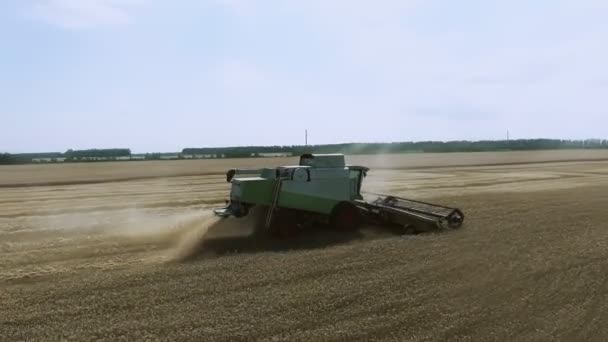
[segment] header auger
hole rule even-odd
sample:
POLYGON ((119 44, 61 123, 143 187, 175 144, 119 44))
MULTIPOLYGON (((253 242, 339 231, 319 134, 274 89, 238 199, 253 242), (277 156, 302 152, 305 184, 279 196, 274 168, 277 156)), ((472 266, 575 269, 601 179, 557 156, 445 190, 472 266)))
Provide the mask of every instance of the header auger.
POLYGON ((252 207, 256 206, 264 208, 264 227, 275 234, 286 235, 293 233, 296 227, 303 227, 307 222, 323 221, 340 230, 353 230, 366 221, 403 228, 404 232, 412 233, 434 229, 457 229, 463 224, 464 214, 458 209, 392 196, 374 194, 375 200, 367 201, 362 194, 362 183, 369 170, 367 167, 346 165, 344 154, 305 154, 300 157, 299 165, 250 170, 240 169, 232 169, 227 172, 226 180, 232 184, 229 200, 226 207, 214 210, 215 214, 224 217, 242 217, 247 215, 252 207))

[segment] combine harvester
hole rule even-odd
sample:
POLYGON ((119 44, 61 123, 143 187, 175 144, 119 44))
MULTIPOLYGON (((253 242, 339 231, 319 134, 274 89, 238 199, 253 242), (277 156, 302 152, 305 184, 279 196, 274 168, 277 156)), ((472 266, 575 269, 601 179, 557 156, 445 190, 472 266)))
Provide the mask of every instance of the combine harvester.
POLYGON ((227 174, 227 182, 231 182, 230 200, 226 201, 227 207, 214 210, 215 214, 224 217, 233 216, 239 218, 248 215, 252 207, 256 206, 264 208, 263 226, 274 235, 283 236, 291 235, 298 229, 315 222, 325 222, 339 230, 349 231, 357 229, 361 223, 367 221, 403 229, 403 233, 414 233, 436 229, 448 230, 460 227, 465 219, 463 213, 458 209, 392 196, 378 195, 373 201, 367 201, 361 193, 363 180, 369 170, 367 167, 346 165, 344 154, 305 154, 300 157, 299 165, 259 169, 230 169, 227 174))

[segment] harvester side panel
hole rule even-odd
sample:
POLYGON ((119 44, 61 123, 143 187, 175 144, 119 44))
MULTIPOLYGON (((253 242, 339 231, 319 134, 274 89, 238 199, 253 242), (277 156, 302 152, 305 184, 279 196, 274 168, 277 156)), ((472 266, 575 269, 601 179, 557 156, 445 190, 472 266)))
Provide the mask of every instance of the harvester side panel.
POLYGON ((261 205, 271 205, 273 198, 273 191, 276 181, 272 179, 268 179, 257 177, 250 177, 248 178, 239 178, 232 181, 233 185, 233 189, 237 189, 238 193, 233 193, 230 198, 239 198, 242 203, 261 205))

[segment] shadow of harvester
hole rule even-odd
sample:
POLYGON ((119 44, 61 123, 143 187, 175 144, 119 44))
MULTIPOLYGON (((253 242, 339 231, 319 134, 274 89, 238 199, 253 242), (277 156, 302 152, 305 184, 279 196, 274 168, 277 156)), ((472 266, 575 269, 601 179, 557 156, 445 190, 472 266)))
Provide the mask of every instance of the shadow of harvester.
POLYGON ((178 261, 186 261, 232 254, 243 253, 280 252, 299 250, 319 249, 348 243, 358 240, 368 240, 403 235, 403 229, 399 227, 382 226, 372 222, 368 222, 357 231, 338 231, 325 224, 318 223, 298 229, 294 234, 288 237, 276 237, 263 228, 265 216, 263 211, 252 211, 249 215, 243 218, 236 218, 232 217, 221 219, 217 218, 211 224, 201 227, 201 234, 188 235, 178 248, 178 261))
POLYGON ((237 218, 224 219, 209 227, 206 233, 190 245, 187 252, 182 253, 181 261, 188 261, 203 258, 215 257, 229 254, 244 253, 276 252, 296 250, 319 249, 350 242, 354 240, 362 239, 366 236, 360 231, 346 232, 339 232, 331 229, 325 225, 317 225, 305 228, 290 237, 276 237, 265 231, 260 231, 251 226, 244 225, 237 218))

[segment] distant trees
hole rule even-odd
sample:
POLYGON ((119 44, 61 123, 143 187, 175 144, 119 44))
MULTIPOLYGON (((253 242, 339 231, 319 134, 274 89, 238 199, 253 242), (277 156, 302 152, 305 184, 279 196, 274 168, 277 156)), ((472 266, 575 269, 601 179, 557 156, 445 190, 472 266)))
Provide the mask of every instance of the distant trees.
POLYGON ((518 151, 539 150, 574 149, 608 149, 608 140, 602 139, 572 140, 542 139, 519 139, 521 140, 477 141, 451 141, 447 142, 435 141, 379 143, 352 143, 319 145, 253 146, 210 148, 184 148, 181 154, 175 153, 149 153, 133 156, 129 148, 75 150, 70 149, 65 152, 11 154, 7 153, 0 153, 0 165, 15 164, 25 164, 35 162, 55 162, 64 161, 69 162, 123 160, 135 160, 188 159, 198 155, 207 158, 241 158, 258 157, 266 153, 290 153, 297 156, 306 153, 334 153, 357 154, 402 153, 468 152, 518 151))
POLYGON ((0 153, 0 165, 15 164, 24 164, 31 163, 35 159, 46 159, 50 162, 53 162, 53 159, 59 158, 63 155, 60 153, 24 153, 18 154, 0 153))
POLYGON ((108 160, 114 160, 120 157, 130 157, 131 153, 130 149, 102 149, 80 150, 74 150, 70 149, 64 153, 56 152, 34 153, 26 153, 16 154, 0 153, 0 164, 25 164, 35 162, 50 162, 48 163, 63 161, 85 161, 108 160))
POLYGON ((161 153, 146 153, 145 155, 145 159, 148 160, 160 160, 162 155, 161 153))
POLYGON ((7 153, 1 153, 0 156, 0 165, 7 165, 15 163, 15 159, 13 158, 11 154, 7 153))
POLYGON ((211 148, 186 148, 182 150, 182 154, 193 155, 224 155, 228 158, 233 157, 249 157, 258 153, 291 153, 295 155, 306 153, 334 153, 357 154, 398 153, 425 152, 423 153, 448 152, 518 151, 535 150, 574 149, 591 149, 608 148, 608 140, 593 139, 585 140, 524 139, 519 140, 479 141, 451 141, 447 142, 435 141, 382 143, 357 143, 299 146, 258 146, 211 148))
MULTIPOLYGON (((232 147, 210 148, 185 148, 181 151, 183 155, 224 155, 225 158, 242 158, 254 156, 260 153, 290 152, 293 153, 301 151, 311 152, 313 151, 312 147, 300 146, 244 146, 240 147, 232 147)), ((329 146, 328 144, 323 146, 329 146)))
POLYGON ((69 160, 79 160, 84 158, 107 159, 114 159, 118 157, 131 157, 131 150, 127 148, 116 148, 114 149, 98 149, 78 150, 74 150, 70 149, 64 153, 65 158, 69 160))

